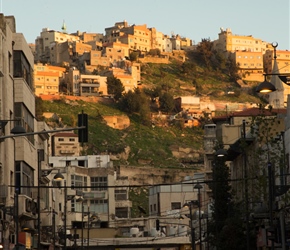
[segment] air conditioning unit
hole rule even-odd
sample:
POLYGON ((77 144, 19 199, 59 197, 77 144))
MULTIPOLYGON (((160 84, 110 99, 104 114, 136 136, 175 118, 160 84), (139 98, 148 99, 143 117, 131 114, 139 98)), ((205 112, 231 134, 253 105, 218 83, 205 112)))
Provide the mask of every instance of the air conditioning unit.
POLYGON ((29 197, 28 197, 25 195, 19 195, 18 198, 18 215, 20 216, 24 216, 32 219, 36 219, 37 205, 37 203, 29 197))

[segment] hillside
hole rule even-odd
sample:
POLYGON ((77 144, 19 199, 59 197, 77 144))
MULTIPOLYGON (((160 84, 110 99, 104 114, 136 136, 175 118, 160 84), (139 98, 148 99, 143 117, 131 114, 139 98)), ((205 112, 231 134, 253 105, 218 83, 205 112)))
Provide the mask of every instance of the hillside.
MULTIPOLYGON (((111 154, 116 164, 122 165, 141 166, 147 166, 174 168, 187 167, 193 169, 199 169, 200 164, 203 160, 203 133, 202 126, 191 128, 182 128, 182 126, 168 125, 163 127, 143 125, 140 121, 140 115, 135 113, 128 114, 121 111, 114 102, 102 101, 96 103, 80 101, 69 101, 64 98, 57 101, 43 101, 43 110, 47 112, 53 112, 57 114, 61 117, 63 125, 72 126, 76 126, 77 120, 77 114, 81 112, 87 113, 89 117, 89 142, 85 144, 83 154, 102 154, 106 153, 111 154), (130 119, 130 126, 122 130, 115 129, 107 125, 103 118, 104 115, 128 115, 130 119)), ((185 62, 172 57, 169 64, 155 64, 149 63, 141 65, 142 73, 141 88, 145 89, 152 89, 159 87, 162 91, 170 93, 174 96, 187 95, 196 95, 214 100, 225 100, 229 102, 251 102, 256 103, 260 102, 258 97, 251 95, 251 86, 246 90, 241 88, 237 83, 230 81, 228 76, 218 71, 210 70, 201 66, 187 55, 185 62), (228 95, 229 90, 234 94, 228 95)))

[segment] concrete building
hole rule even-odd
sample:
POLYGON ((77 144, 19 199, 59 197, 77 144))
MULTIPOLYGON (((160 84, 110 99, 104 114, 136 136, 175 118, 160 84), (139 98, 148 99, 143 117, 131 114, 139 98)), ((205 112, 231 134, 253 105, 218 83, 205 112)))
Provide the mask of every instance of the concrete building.
POLYGON ((262 82, 264 79, 263 75, 264 71, 263 66, 263 56, 262 52, 244 51, 236 51, 230 54, 230 55, 233 59, 235 63, 240 66, 239 67, 238 72, 243 80, 251 81, 255 81, 262 82))
POLYGON ((239 35, 233 34, 230 28, 225 29, 221 28, 218 39, 214 41, 214 48, 221 51, 226 52, 244 51, 259 52, 265 53, 267 48, 270 46, 270 43, 263 41, 260 39, 255 38, 251 35, 245 36, 247 35, 239 35))
MULTIPOLYGON (((70 156, 50 157, 49 160, 50 166, 53 171, 60 171, 64 176, 66 181, 65 185, 67 186, 69 192, 76 192, 71 195, 75 195, 67 205, 67 229, 71 230, 76 227, 80 229, 82 225, 82 205, 84 208, 85 212, 97 213, 98 219, 91 227, 100 228, 115 228, 115 218, 130 218, 130 212, 132 204, 129 200, 128 191, 128 179, 117 174, 110 159, 109 155, 90 155, 88 156, 70 156), (74 190, 70 190, 69 187, 73 187, 74 190)), ((55 210, 60 213, 64 211, 63 202, 62 205, 55 204, 55 210)), ((59 198, 59 202, 64 201, 64 192, 59 198)), ((65 186, 63 182, 61 186, 65 186)))
POLYGON ((64 74, 66 70, 65 68, 61 67, 39 64, 35 64, 34 67, 34 71, 35 91, 35 95, 38 96, 42 94, 47 95, 45 94, 58 95, 60 92, 60 82, 62 82, 64 78, 64 74))
MULTIPOLYGON (((29 135, 20 137, 0 139, 0 193, 1 215, 1 244, 4 245, 4 249, 11 249, 20 238, 20 233, 24 224, 30 223, 34 229, 34 224, 36 217, 36 206, 33 186, 37 181, 37 169, 39 156, 38 152, 45 152, 47 145, 45 142, 47 136, 37 135, 29 135), (11 212, 15 206, 15 213, 11 212)), ((34 60, 33 55, 23 35, 16 32, 16 24, 14 16, 5 16, 1 13, 0 17, 1 29, 1 41, 0 48, 2 57, 0 67, 1 75, 0 79, 1 83, 0 97, 1 103, 0 111, 1 129, 1 137, 11 135, 10 131, 15 125, 19 125, 25 128, 26 132, 36 132, 39 128, 46 129, 43 125, 35 120, 35 108, 33 70, 34 60)), ((45 158, 47 154, 43 153, 41 158, 45 158)), ((31 233, 28 233, 28 237, 31 241, 31 233)))
POLYGON ((94 75, 89 75, 81 74, 79 70, 75 68, 71 68, 68 72, 66 77, 66 81, 68 92, 68 94, 72 95, 81 96, 104 96, 108 95, 107 88, 107 78, 106 76, 94 75))
POLYGON ((44 28, 38 37, 36 38, 35 43, 36 49, 35 47, 36 54, 35 61, 38 62, 47 63, 51 61, 50 55, 51 53, 51 46, 54 44, 58 43, 62 43, 70 41, 79 41, 80 39, 79 37, 74 35, 70 35, 66 33, 53 30, 51 30, 48 28, 44 28))
POLYGON ((249 81, 263 81, 263 56, 268 49, 271 48, 271 44, 260 39, 255 38, 251 35, 237 35, 232 33, 231 29, 228 28, 226 29, 221 28, 218 39, 213 41, 213 48, 224 53, 226 57, 231 56, 238 65, 239 63, 239 72, 242 78, 243 79, 249 81))
POLYGON ((79 156, 80 152, 80 147, 78 139, 78 135, 73 133, 73 132, 62 132, 58 133, 55 133, 55 134, 51 136, 51 156, 79 156))
MULTIPOLYGON (((272 211, 274 220, 279 221, 279 212, 285 205, 282 196, 289 191, 282 186, 287 184, 288 166, 288 155, 284 153, 285 147, 284 135, 285 127, 285 118, 287 114, 287 109, 282 109, 251 108, 240 112, 233 113, 228 116, 213 117, 214 124, 208 124, 205 140, 205 146, 207 146, 205 161, 206 172, 209 180, 210 180, 214 165, 217 161, 216 151, 218 144, 225 149, 228 154, 224 155, 230 173, 231 187, 235 195, 234 200, 243 204, 244 211, 252 211, 249 215, 259 228, 259 240, 257 240, 257 247, 264 248, 269 245, 266 237, 268 228, 271 227, 271 217, 267 214, 272 211), (269 185, 276 189, 275 194, 272 198, 268 191, 269 185), (269 198, 276 205, 270 208, 269 198), (281 192, 276 191, 278 187, 281 188, 281 192)), ((283 219, 283 224, 289 224, 289 218, 283 219)))

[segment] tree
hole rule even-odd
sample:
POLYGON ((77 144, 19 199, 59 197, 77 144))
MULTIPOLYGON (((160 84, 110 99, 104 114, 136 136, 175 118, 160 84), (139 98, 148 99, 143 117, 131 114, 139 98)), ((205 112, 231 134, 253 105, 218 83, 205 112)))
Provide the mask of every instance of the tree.
POLYGON ((108 94, 114 95, 113 96, 116 101, 117 101, 121 98, 124 91, 125 90, 123 85, 121 81, 115 77, 113 76, 109 76, 107 79, 108 94))
POLYGON ((168 112, 172 112, 174 110, 175 106, 175 102, 173 97, 170 93, 166 92, 164 92, 159 98, 160 107, 163 111, 168 112))
POLYGON ((139 114, 140 120, 140 122, 144 124, 144 125, 148 125, 150 121, 150 111, 149 100, 145 93, 139 89, 137 88, 133 91, 131 91, 131 90, 124 94, 122 98, 119 103, 120 109, 132 114, 135 113, 139 114))
POLYGON ((210 244, 216 247, 217 250, 229 250, 234 249, 241 250, 246 249, 246 235, 244 234, 245 228, 244 222, 242 217, 243 211, 241 211, 242 205, 234 202, 232 198, 232 192, 229 180, 229 170, 225 162, 224 157, 215 157, 215 163, 213 167, 213 180, 209 185, 213 192, 212 218, 209 223, 208 231, 210 244))
POLYGON ((213 42, 210 41, 210 39, 202 39, 202 40, 198 46, 197 45, 196 51, 198 60, 209 69, 211 66, 211 61, 213 53, 213 42))
POLYGON ((41 98, 37 96, 35 96, 35 115, 37 120, 39 121, 43 121, 44 119, 43 115, 44 109, 43 102, 41 98))

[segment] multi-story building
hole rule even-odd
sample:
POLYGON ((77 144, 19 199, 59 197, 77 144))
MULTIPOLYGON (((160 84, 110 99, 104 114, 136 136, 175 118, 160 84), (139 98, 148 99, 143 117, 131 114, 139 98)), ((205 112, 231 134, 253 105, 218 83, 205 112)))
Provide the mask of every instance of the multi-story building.
POLYGON ((107 78, 106 76, 94 75, 89 75, 81 74, 79 70, 75 68, 71 68, 67 73, 66 82, 68 89, 68 93, 72 95, 81 96, 101 96, 106 95, 108 94, 107 89, 107 78))
POLYGON ((225 31, 222 27, 221 30, 222 31, 218 34, 219 38, 218 39, 214 41, 214 48, 221 51, 225 52, 246 51, 257 52, 261 52, 264 54, 266 50, 269 45, 270 44, 260 39, 255 38, 251 35, 246 36, 244 35, 237 35, 232 33, 231 29, 227 28, 225 31))
MULTIPOLYGON (((69 156, 49 157, 49 163, 53 170, 55 169, 61 172, 65 178, 67 187, 74 187, 77 197, 75 197, 67 205, 67 229, 73 229, 74 227, 81 228, 82 214, 82 205, 85 205, 85 212, 89 211, 97 214, 98 218, 94 227, 105 228, 115 227, 115 218, 130 218, 131 213, 130 212, 132 206, 128 195, 129 187, 128 179, 117 175, 116 171, 115 171, 109 155, 90 155, 88 156, 69 156), (78 202, 78 198, 82 198, 82 202, 78 202)), ((55 204, 56 211, 63 212, 63 209, 59 211, 59 205, 55 204)), ((60 202, 65 199, 62 195, 62 199, 60 196, 60 202)))
MULTIPOLYGON (((1 214, 4 214, 1 218, 1 242, 4 246, 4 249, 12 249, 19 238, 23 225, 29 222, 34 228, 34 223, 36 218, 35 199, 33 186, 37 182, 38 150, 44 151, 46 136, 27 135, 27 136, 7 138, 0 141, 0 190, 1 214), (11 212, 13 207, 15 213, 11 212)), ((33 70, 34 60, 33 55, 24 37, 21 33, 16 33, 16 23, 13 16, 5 16, 0 13, 1 33, 1 41, 0 48, 2 56, 0 66, 1 76, 0 81, 2 82, 1 86, 0 95, 1 105, 0 109, 1 131, 1 136, 11 135, 10 130, 16 125, 23 127, 29 133, 37 131, 40 126, 35 119, 35 108, 33 70)))
POLYGON ((54 156, 79 156, 80 148, 78 139, 78 135, 73 133, 74 132, 61 132, 59 133, 55 133, 55 134, 51 136, 51 155, 54 156))
POLYGON ((72 35, 66 33, 48 29, 49 28, 44 28, 38 37, 36 38, 35 43, 36 49, 35 47, 36 53, 35 61, 38 62, 46 63, 50 62, 51 58, 50 57, 52 44, 57 43, 63 43, 69 41, 79 41, 80 39, 78 36, 72 35))
POLYGON ((238 72, 242 78, 242 79, 250 81, 262 81, 264 80, 263 75, 264 72, 263 67, 263 56, 262 52, 244 51, 236 51, 230 54, 230 55, 238 66, 238 72))
POLYGON ((51 95, 59 94, 60 90, 60 83, 63 78, 64 80, 64 74, 66 70, 65 68, 61 67, 39 64, 35 64, 34 67, 34 71, 35 91, 35 95, 38 96, 42 94, 53 94, 51 95))

